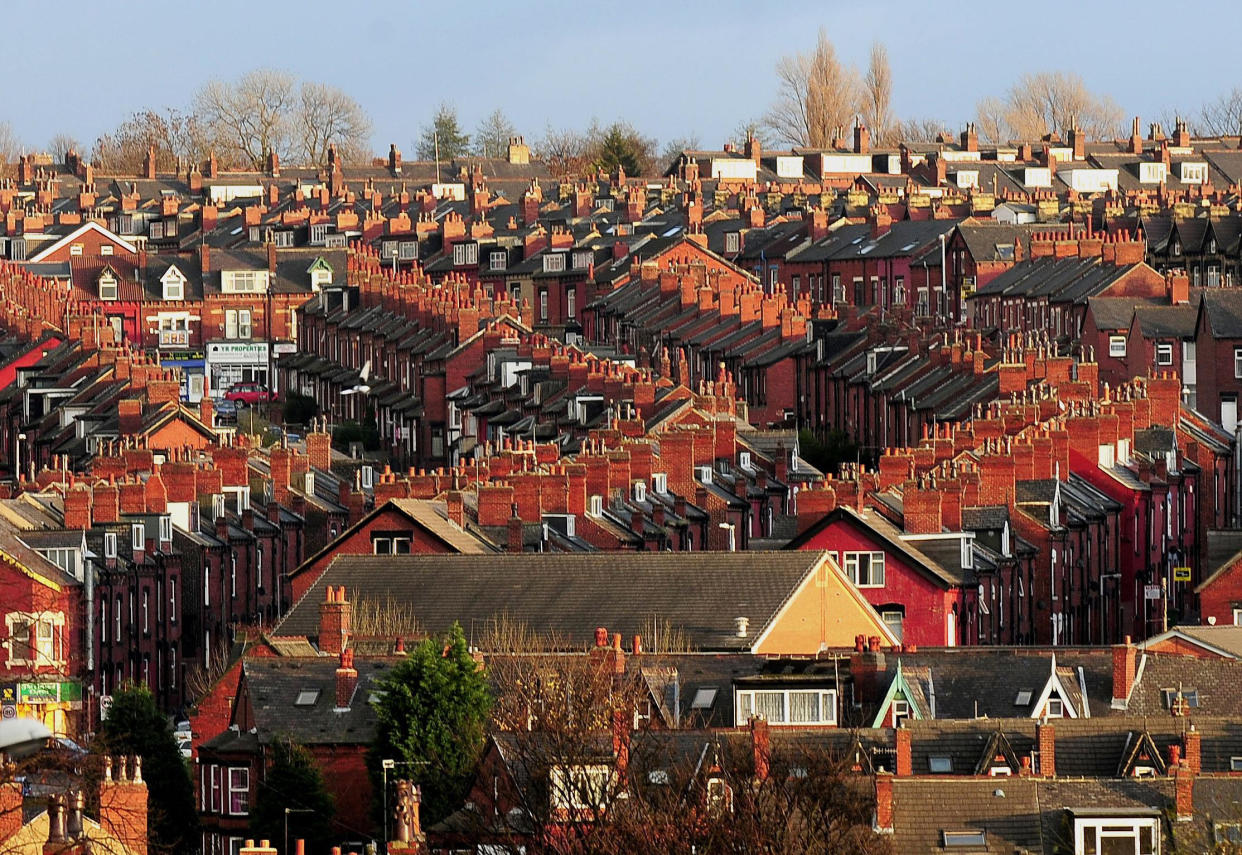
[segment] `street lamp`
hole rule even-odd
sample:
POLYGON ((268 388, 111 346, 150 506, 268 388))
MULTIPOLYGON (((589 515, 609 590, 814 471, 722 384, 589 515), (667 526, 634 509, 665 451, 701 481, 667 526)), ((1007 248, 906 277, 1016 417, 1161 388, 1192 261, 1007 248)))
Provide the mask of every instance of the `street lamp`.
POLYGON ((21 443, 27 440, 27 435, 24 433, 19 433, 16 438, 15 455, 15 461, 14 478, 15 484, 19 484, 21 479, 21 443))
POLYGON ((289 815, 292 813, 315 813, 312 809, 284 807, 284 855, 288 855, 289 831, 288 833, 289 815))

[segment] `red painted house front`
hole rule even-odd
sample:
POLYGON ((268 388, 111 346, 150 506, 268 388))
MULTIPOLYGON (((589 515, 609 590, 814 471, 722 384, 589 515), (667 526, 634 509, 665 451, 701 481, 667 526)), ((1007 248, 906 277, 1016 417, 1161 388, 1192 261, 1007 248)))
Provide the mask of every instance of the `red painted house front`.
POLYGON ((0 698, 6 719, 11 714, 43 721, 55 734, 75 736, 84 724, 80 673, 83 654, 81 636, 81 586, 77 579, 20 542, 12 529, 0 528, 0 698))
MULTIPOLYGON (((899 530, 871 510, 861 514, 849 508, 837 507, 787 546, 791 549, 828 551, 904 644, 931 646, 956 646, 961 640, 962 617, 966 608, 964 585, 947 575, 946 568, 919 549, 921 541, 906 541, 899 530)), ((962 534, 944 536, 960 544, 962 534)))

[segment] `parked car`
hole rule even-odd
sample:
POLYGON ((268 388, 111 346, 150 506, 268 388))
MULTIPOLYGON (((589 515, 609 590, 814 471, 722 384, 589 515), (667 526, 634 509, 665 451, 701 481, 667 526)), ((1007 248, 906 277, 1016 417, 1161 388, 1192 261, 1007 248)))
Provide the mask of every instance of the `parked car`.
POLYGON ((223 398, 236 402, 239 406, 248 406, 269 401, 274 397, 269 390, 257 383, 243 383, 232 385, 223 398))
POLYGON ((215 404, 215 419, 217 424, 236 424, 238 416, 238 405, 236 401, 227 398, 219 401, 215 404))

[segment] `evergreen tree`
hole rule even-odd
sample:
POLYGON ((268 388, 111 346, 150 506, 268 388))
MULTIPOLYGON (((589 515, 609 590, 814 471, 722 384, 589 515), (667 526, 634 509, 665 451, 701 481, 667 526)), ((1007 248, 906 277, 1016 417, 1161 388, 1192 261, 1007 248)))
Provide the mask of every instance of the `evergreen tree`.
POLYGON ((445 638, 429 638, 418 645, 378 688, 376 737, 368 756, 368 765, 375 787, 377 807, 383 802, 381 760, 390 759, 396 761, 395 772, 388 775, 390 785, 395 778, 407 779, 421 785, 425 824, 436 822, 461 807, 470 785, 474 768, 481 752, 491 701, 486 676, 471 654, 460 626, 456 625, 445 638))
POLYGON ((199 844, 192 782, 167 718, 158 708, 149 688, 131 683, 114 692, 108 716, 102 723, 93 747, 96 753, 108 755, 138 755, 143 760, 143 777, 147 784, 149 796, 148 826, 152 851, 181 854, 196 853, 199 844))
POLYGON ((279 739, 272 745, 272 761, 264 779, 257 787, 256 798, 250 814, 250 829, 254 840, 284 841, 286 808, 292 809, 288 817, 289 840, 304 839, 310 853, 325 853, 340 836, 334 825, 335 806, 322 774, 313 757, 305 747, 286 739, 279 739))
POLYGON ((603 133, 595 159, 597 167, 612 173, 619 165, 629 177, 642 174, 645 154, 642 143, 637 134, 618 123, 614 123, 603 133))
POLYGON ((437 109, 431 123, 423 128, 417 147, 418 158, 422 160, 433 160, 436 156, 438 143, 438 156, 442 163, 469 154, 470 138, 461 128, 455 107, 443 102, 437 109))

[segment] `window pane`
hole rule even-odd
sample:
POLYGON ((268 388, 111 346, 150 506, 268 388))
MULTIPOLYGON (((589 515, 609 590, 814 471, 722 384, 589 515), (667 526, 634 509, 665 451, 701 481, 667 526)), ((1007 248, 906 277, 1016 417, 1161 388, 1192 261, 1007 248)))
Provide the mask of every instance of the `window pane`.
POLYGON ((814 723, 820 721, 819 700, 819 692, 793 691, 789 693, 790 711, 790 723, 814 723))
POLYGON ((786 722, 784 707, 784 693, 775 691, 756 692, 756 702, 757 712, 770 722, 786 722))

